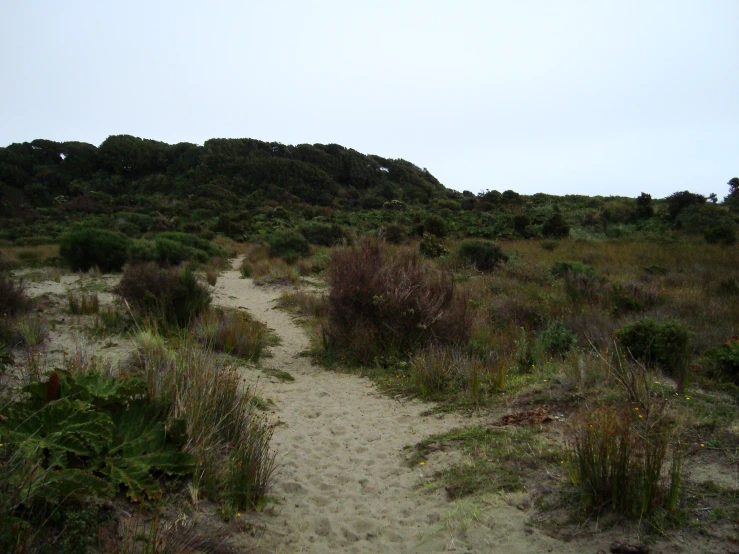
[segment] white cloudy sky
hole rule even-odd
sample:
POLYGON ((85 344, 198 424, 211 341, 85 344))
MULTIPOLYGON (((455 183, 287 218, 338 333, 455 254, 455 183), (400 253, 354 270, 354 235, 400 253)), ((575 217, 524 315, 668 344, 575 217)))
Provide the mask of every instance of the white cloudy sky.
POLYGON ((371 1, 157 1, 5 0, 0 5, 0 146, 40 138, 100 143, 110 134, 128 134, 170 142, 202 142, 213 137, 248 137, 286 143, 338 143, 366 153, 406 159, 428 169, 446 185, 457 190, 512 189, 522 193, 638 195, 642 190, 660 198, 678 190, 726 195, 728 179, 739 174, 739 0, 583 0, 371 1))

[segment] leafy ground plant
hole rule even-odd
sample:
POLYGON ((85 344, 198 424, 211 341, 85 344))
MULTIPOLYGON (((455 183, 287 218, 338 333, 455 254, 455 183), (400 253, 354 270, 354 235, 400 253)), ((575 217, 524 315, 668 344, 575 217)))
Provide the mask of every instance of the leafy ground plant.
POLYGON ((0 420, 0 493, 0 544, 5 552, 26 542, 33 528, 42 528, 58 505, 84 501, 91 498, 110 499, 123 487, 129 499, 141 501, 146 498, 157 498, 163 493, 157 475, 181 476, 191 474, 195 466, 195 457, 181 450, 181 445, 166 431, 164 414, 147 400, 145 382, 132 378, 120 380, 97 373, 73 373, 56 369, 46 380, 25 386, 23 398, 2 408, 0 420))

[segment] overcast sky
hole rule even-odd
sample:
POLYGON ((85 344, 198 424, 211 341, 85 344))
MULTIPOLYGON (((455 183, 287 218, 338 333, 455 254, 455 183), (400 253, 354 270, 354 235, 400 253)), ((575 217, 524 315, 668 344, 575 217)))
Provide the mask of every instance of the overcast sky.
POLYGON ((98 145, 110 134, 127 134, 169 142, 202 142, 213 137, 247 137, 285 143, 338 143, 361 152, 408 160, 432 172, 444 185, 458 190, 511 189, 521 193, 535 193, 637 196, 642 190, 658 198, 679 190, 726 195, 730 177, 739 176, 739 0, 629 0, 329 1, 113 1, 5 0, 0 4, 0 146, 39 138, 84 141, 98 145))

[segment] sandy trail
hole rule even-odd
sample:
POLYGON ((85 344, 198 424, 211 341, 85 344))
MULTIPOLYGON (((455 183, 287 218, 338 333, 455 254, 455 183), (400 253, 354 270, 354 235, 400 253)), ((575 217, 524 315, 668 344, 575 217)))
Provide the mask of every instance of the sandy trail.
POLYGON ((470 551, 534 553, 560 550, 562 544, 525 525, 526 514, 501 502, 491 504, 449 503, 443 491, 422 491, 416 485, 449 459, 431 459, 426 465, 408 468, 403 448, 433 434, 470 423, 459 415, 421 416, 430 405, 414 401, 393 399, 379 393, 370 381, 354 375, 335 373, 310 364, 310 359, 300 355, 310 346, 305 331, 297 325, 289 314, 274 308, 281 290, 256 286, 251 279, 242 279, 236 269, 222 273, 215 288, 215 303, 245 309, 278 333, 282 344, 271 349, 272 357, 264 359, 261 365, 289 371, 296 381, 283 383, 254 370, 246 370, 249 380, 259 379, 260 394, 275 401, 275 415, 282 424, 276 427, 273 443, 278 453, 279 470, 273 494, 281 501, 273 514, 254 514, 255 521, 265 528, 258 548, 259 552, 417 552, 470 551))

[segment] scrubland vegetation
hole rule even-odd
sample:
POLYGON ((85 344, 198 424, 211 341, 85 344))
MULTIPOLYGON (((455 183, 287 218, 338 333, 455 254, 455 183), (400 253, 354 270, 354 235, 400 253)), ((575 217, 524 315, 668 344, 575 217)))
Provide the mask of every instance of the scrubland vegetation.
MULTIPOLYGON (((213 307, 210 290, 230 257, 241 254, 240 273, 258 283, 290 286, 280 304, 302 315, 313 336, 313 357, 328 368, 368 375, 387 393, 430 400, 429 410, 474 413, 488 422, 422 439, 408 454, 409 464, 422 464, 434 451, 459 448, 467 458, 434 475, 426 486, 443 487, 450 497, 529 490, 552 530, 596 518, 619 517, 640 526, 645 537, 667 536, 676 528, 715 532, 737 540, 738 483, 695 479, 686 468, 705 464, 718 473, 736 470, 739 441, 736 412, 739 390, 739 255, 736 244, 739 180, 732 179, 723 203, 683 190, 664 199, 533 195, 524 197, 512 191, 456 192, 444 188, 429 172, 405 161, 364 155, 337 145, 284 145, 243 139, 172 145, 117 135, 99 146, 39 141, 0 148, 0 546, 2 551, 135 551, 132 538, 102 531, 92 538, 81 530, 113 525, 106 503, 127 498, 154 513, 168 497, 197 508, 207 499, 224 519, 265 504, 275 469, 271 426, 258 411, 264 401, 239 381, 238 363, 257 361, 274 338, 263 325, 243 313, 213 307), (135 341, 135 353, 115 367, 85 356, 69 356, 61 366, 46 367, 41 353, 51 325, 25 293, 26 282, 11 273, 21 267, 58 283, 63 271, 121 272, 113 305, 103 305, 96 290, 83 290, 66 297, 66 314, 91 320, 94 337, 126 336, 135 341)), ((164 551, 162 544, 207 545, 190 530, 146 524, 150 552, 164 551)))

